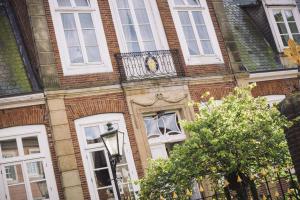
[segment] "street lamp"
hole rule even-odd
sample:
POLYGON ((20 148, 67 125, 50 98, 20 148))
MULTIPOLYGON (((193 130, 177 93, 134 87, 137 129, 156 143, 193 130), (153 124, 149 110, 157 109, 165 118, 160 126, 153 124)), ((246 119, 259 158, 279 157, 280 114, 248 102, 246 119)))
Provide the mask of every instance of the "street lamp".
POLYGON ((121 198, 117 180, 116 170, 116 166, 118 162, 119 162, 121 158, 123 153, 124 137, 124 133, 119 131, 117 127, 115 130, 112 124, 113 123, 107 123, 107 132, 103 134, 100 135, 103 142, 107 150, 112 171, 114 184, 115 184, 115 188, 117 193, 118 200, 121 200, 121 198))

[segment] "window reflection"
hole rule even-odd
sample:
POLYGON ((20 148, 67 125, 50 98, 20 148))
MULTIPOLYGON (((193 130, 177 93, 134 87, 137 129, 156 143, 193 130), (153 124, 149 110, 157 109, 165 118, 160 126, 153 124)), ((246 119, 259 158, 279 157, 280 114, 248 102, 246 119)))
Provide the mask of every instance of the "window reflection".
POLYGON ((18 156, 18 151, 16 139, 10 139, 12 140, 8 140, 0 141, 0 145, 3 159, 4 158, 7 158, 14 157, 18 156))
POLYGON ((88 144, 92 144, 101 142, 100 135, 100 130, 98 126, 93 126, 89 127, 85 127, 84 129, 86 138, 88 144))
POLYGON ((47 188, 47 184, 46 181, 41 181, 37 182, 33 182, 30 184, 33 198, 35 200, 49 199, 49 193, 47 188))
POLYGON ((34 181, 38 180, 45 179, 45 176, 43 167, 43 163, 40 161, 36 161, 34 162, 30 162, 26 164, 27 170, 27 171, 29 178, 30 181, 34 181))
POLYGON ((22 138, 22 140, 24 152, 25 155, 40 153, 39 142, 38 144, 38 139, 35 135, 35 137, 30 137, 22 138))

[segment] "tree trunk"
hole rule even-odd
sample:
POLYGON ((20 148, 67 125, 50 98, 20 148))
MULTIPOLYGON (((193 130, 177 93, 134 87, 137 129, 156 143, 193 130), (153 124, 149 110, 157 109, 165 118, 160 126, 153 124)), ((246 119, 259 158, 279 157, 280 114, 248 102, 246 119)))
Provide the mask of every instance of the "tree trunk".
POLYGON ((236 173, 232 173, 226 176, 227 181, 228 179, 229 185, 229 189, 233 190, 235 191, 237 195, 237 199, 240 200, 245 200, 249 199, 249 198, 248 194, 247 189, 249 185, 249 181, 250 181, 248 177, 244 174, 243 173, 239 173, 235 172, 236 173), (241 179, 241 182, 238 182, 238 175, 241 179))

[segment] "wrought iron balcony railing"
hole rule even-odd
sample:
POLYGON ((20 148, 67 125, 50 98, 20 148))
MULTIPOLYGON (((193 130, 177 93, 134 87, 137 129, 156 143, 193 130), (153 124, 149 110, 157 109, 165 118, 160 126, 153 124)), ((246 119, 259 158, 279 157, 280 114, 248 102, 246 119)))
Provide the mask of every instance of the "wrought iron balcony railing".
POLYGON ((160 50, 158 51, 135 52, 131 53, 119 53, 115 55, 121 74, 121 81, 125 82, 150 79, 155 79, 173 77, 180 77, 184 76, 184 70, 182 64, 181 66, 178 50, 160 50))

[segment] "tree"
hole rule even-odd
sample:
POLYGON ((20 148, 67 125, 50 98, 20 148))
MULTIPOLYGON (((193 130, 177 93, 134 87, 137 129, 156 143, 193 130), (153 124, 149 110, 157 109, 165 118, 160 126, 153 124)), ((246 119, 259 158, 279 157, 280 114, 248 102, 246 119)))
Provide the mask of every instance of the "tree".
POLYGON ((219 106, 211 97, 203 109, 198 105, 200 111, 197 113, 194 121, 190 122, 185 121, 181 122, 186 132, 189 132, 189 137, 183 144, 175 146, 168 160, 161 160, 151 161, 145 177, 140 182, 141 190, 140 199, 151 199, 156 200, 161 198, 168 199, 173 199, 173 194, 179 199, 188 199, 187 192, 191 190, 191 186, 193 182, 207 176, 213 181, 228 181, 231 189, 237 191, 239 199, 246 199, 247 194, 240 185, 240 181, 251 188, 251 181, 253 176, 269 168, 285 166, 291 162, 290 156, 285 138, 284 129, 292 125, 285 117, 280 114, 276 107, 269 106, 265 98, 255 98, 250 94, 254 84, 246 88, 236 88, 233 92, 223 99, 223 103, 219 106))

